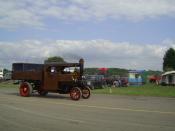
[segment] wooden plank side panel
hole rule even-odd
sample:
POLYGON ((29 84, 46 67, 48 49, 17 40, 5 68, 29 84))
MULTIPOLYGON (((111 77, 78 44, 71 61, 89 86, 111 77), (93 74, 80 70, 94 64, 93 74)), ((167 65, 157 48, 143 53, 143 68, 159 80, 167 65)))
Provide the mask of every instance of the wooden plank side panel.
POLYGON ((27 71, 23 72, 13 72, 12 75, 12 79, 17 80, 42 80, 42 72, 40 71, 27 71))

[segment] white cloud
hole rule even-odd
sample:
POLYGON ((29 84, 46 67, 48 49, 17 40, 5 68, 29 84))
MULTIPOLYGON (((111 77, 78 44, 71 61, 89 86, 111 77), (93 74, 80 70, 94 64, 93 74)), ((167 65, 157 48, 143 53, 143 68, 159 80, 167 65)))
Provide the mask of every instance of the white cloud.
POLYGON ((149 18, 154 18, 164 16, 168 16, 175 17, 175 0, 65 0, 33 0, 35 1, 27 0, 0 0, 0 28, 17 28, 23 26, 40 27, 44 26, 45 20, 49 17, 70 22, 71 21, 96 21, 108 19, 125 19, 134 21, 138 21, 143 20, 149 18))
POLYGON ((26 41, 10 42, 0 42, 0 66, 10 67, 13 62, 29 62, 42 63, 47 57, 56 55, 64 57, 68 61, 74 62, 79 60, 78 59, 82 57, 86 60, 86 66, 91 67, 117 67, 131 69, 143 69, 162 70, 162 62, 163 56, 166 50, 170 47, 175 47, 174 41, 168 40, 168 43, 162 42, 162 44, 145 44, 147 45, 139 44, 135 44, 127 42, 113 42, 105 40, 97 40, 83 41, 79 40, 76 41, 66 40, 46 41, 30 40, 24 40, 26 41))
POLYGON ((12 29, 25 26, 34 26, 39 27, 43 26, 43 24, 39 17, 36 13, 31 11, 26 8, 25 9, 25 5, 24 1, 14 0, 15 1, 7 0, 1 0, 0 3, 0 28, 5 28, 12 29))

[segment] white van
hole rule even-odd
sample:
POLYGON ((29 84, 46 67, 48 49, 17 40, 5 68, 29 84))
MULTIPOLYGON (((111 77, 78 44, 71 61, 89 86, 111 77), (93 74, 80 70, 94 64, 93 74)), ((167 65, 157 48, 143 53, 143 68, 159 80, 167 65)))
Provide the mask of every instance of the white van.
POLYGON ((0 79, 3 79, 3 69, 0 69, 0 79))

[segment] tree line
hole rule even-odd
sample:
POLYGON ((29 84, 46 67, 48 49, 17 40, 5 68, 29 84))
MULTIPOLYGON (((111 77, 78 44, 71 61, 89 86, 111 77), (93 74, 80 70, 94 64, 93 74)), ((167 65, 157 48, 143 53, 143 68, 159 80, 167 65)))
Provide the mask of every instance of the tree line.
POLYGON ((170 71, 175 70, 175 50, 173 48, 169 48, 166 52, 163 58, 163 71, 170 71))

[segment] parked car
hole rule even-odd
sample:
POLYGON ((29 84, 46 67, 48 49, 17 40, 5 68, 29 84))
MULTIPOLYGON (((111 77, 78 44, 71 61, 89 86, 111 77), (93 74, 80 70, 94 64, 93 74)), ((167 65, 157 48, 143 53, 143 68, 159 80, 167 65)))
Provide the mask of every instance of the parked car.
POLYGON ((117 75, 113 75, 115 76, 110 76, 105 78, 106 82, 108 86, 119 87, 124 87, 128 86, 128 77, 121 77, 117 75))
POLYGON ((87 84, 91 89, 102 88, 105 86, 106 86, 106 82, 104 76, 105 75, 86 75, 85 78, 87 84))
POLYGON ((6 73, 5 72, 3 79, 6 80, 11 80, 11 77, 12 73, 10 72, 6 73))

